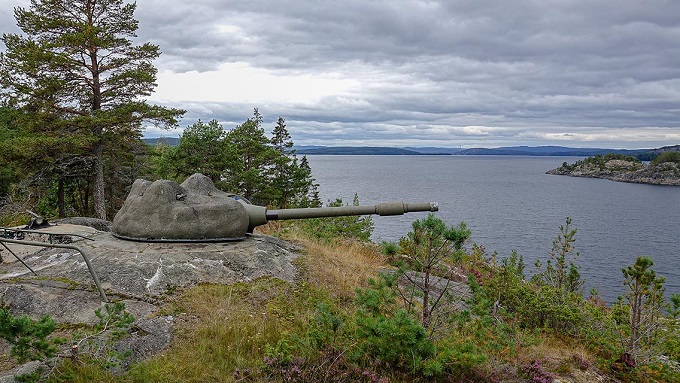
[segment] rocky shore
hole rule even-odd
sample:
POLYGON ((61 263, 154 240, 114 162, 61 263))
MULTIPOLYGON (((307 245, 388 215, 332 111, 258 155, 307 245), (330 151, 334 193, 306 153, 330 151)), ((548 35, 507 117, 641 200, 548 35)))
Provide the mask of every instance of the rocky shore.
POLYGON ((639 183, 661 185, 669 185, 680 186, 680 164, 677 163, 667 162, 656 165, 645 163, 616 159, 606 161, 579 161, 574 164, 567 164, 566 162, 561 166, 555 169, 549 170, 546 174, 560 175, 564 175, 576 177, 601 178, 619 182, 639 183))

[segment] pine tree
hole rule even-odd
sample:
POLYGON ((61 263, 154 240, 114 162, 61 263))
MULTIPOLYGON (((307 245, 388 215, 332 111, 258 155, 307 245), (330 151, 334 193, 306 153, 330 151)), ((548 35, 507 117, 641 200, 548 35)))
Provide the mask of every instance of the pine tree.
POLYGON ((272 200, 271 196, 272 192, 267 176, 267 172, 271 167, 276 154, 270 144, 270 140, 266 137, 264 130, 261 126, 263 118, 255 108, 253 118, 246 121, 227 133, 226 139, 235 150, 236 154, 234 159, 225 170, 224 174, 227 184, 231 189, 240 193, 247 199, 255 203, 266 203, 272 200))
POLYGON ((285 120, 280 116, 277 121, 277 125, 273 128, 272 134, 271 143, 275 150, 280 154, 286 156, 295 154, 295 150, 293 148, 294 144, 285 124, 285 120))
MULTIPOLYGON (((440 293, 435 293, 436 280, 434 273, 444 260, 452 257, 463 248, 464 243, 468 240, 471 234, 465 223, 461 222, 458 226, 447 226, 445 222, 430 213, 426 219, 413 221, 412 226, 413 230, 400 240, 399 245, 403 253, 408 258, 412 268, 420 274, 402 273, 408 282, 409 289, 418 291, 418 295, 422 297, 422 304, 420 316, 423 327, 432 333, 432 326, 438 324, 433 321, 434 314, 449 287, 449 279, 440 293)), ((408 306, 412 308, 416 306, 414 300, 414 294, 410 292, 402 292, 401 294, 408 306)))
POLYGON ((567 294, 575 294, 582 295, 582 290, 584 282, 580 275, 579 268, 573 261, 579 257, 580 253, 576 251, 574 245, 577 229, 571 226, 572 221, 570 217, 566 217, 566 225, 560 225, 560 233, 553 243, 545 269, 544 270, 540 260, 536 260, 536 267, 539 271, 533 278, 534 282, 554 287, 558 292, 563 302, 566 298, 567 294))
POLYGON ((8 49, 0 57, 0 80, 3 96, 12 106, 31 112, 33 126, 36 134, 62 136, 92 158, 93 165, 89 171, 93 184, 95 216, 106 219, 104 153, 118 136, 139 136, 144 121, 167 126, 177 125, 176 119, 185 111, 150 105, 142 97, 149 96, 155 87, 156 71, 151 62, 160 55, 159 47, 149 43, 134 46, 130 38, 135 37, 139 22, 133 18, 136 4, 125 4, 120 0, 32 0, 29 9, 15 7, 15 19, 25 35, 3 34, 2 39, 8 49), (51 124, 44 124, 43 120, 49 120, 51 124))
POLYGON ((278 117, 277 123, 272 132, 271 144, 276 153, 271 171, 271 180, 273 203, 278 207, 285 208, 289 205, 295 194, 295 171, 297 168, 297 160, 293 146, 293 142, 289 133, 286 128, 285 121, 282 117, 278 117))
POLYGON ((271 180, 273 201, 276 206, 283 208, 292 206, 301 207, 321 206, 317 189, 306 155, 299 162, 295 152, 294 144, 285 124, 285 120, 280 116, 272 132, 271 144, 276 153, 271 171, 271 180))
POLYGON ((664 298, 665 287, 664 289, 665 277, 657 276, 655 271, 651 269, 654 263, 651 258, 644 256, 638 256, 634 265, 621 269, 624 276, 624 284, 627 288, 624 297, 619 297, 619 305, 626 301, 628 305, 629 316, 626 324, 629 326, 629 334, 625 345, 626 351, 630 353, 632 357, 638 360, 647 361, 660 352, 655 348, 659 347, 659 339, 663 321, 663 311, 669 307, 664 298))
POLYGON ((295 199, 294 203, 298 206, 303 207, 319 207, 322 205, 318 190, 318 185, 312 175, 312 170, 306 156, 303 156, 299 163, 295 168, 296 174, 294 178, 295 182, 294 187, 295 193, 295 199))
POLYGON ((221 182, 224 169, 228 167, 230 163, 234 161, 235 151, 226 138, 226 133, 216 119, 206 124, 200 121, 186 128, 180 138, 180 142, 171 156, 174 170, 174 178, 178 181, 182 181, 193 173, 201 173, 209 177, 216 185, 221 182))

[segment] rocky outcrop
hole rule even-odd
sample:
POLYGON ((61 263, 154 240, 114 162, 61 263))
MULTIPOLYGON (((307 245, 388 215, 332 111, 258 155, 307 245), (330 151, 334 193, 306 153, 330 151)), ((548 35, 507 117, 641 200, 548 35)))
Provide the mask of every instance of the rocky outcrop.
POLYGON ((667 162, 656 165, 652 165, 644 163, 621 160, 611 160, 601 163, 596 163, 585 161, 580 161, 575 164, 571 165, 565 163, 561 167, 548 171, 547 174, 560 175, 564 175, 576 177, 601 178, 619 182, 640 183, 662 185, 680 185, 680 164, 667 162))
MULTIPOLYGON (((119 347, 133 352, 126 364, 150 357, 168 345, 175 321, 171 315, 165 315, 160 308, 166 298, 177 289, 203 283, 227 284, 250 281, 260 277, 273 277, 292 282, 297 276, 297 270, 292 261, 300 255, 299 249, 291 243, 264 235, 250 235, 243 241, 197 243, 161 243, 126 241, 114 237, 111 233, 80 225, 60 224, 48 228, 53 233, 69 233, 73 244, 88 254, 90 261, 110 300, 124 302, 126 310, 135 316, 134 332, 124 339, 119 347)), ((36 319, 47 314, 66 327, 77 327, 83 324, 91 325, 98 322, 95 312, 103 304, 81 254, 77 250, 52 248, 31 248, 23 244, 7 244, 38 276, 33 273, 1 247, 0 254, 6 262, 0 263, 0 302, 16 316, 27 315, 36 319)), ((0 353, 8 354, 5 345, 0 344, 0 353)))

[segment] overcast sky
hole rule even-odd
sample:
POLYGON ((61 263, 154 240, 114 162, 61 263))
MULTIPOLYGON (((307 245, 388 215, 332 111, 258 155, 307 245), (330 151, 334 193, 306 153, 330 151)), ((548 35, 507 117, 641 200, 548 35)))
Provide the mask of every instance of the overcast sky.
MULTIPOLYGON (((227 129, 243 122, 257 106, 269 131, 278 117, 283 117, 296 145, 491 147, 511 145, 558 145, 579 147, 646 148, 680 144, 680 0, 540 0, 354 1, 302 1, 138 0, 136 16, 140 23, 139 41, 157 43, 163 53, 155 63, 159 71, 156 91, 150 101, 187 110, 182 128, 199 120, 218 119, 227 129)), ((29 4, 24 0, 0 0, 0 32, 17 32, 11 7, 29 4)), ((182 130, 164 131, 147 129, 146 136, 178 136, 182 130)))

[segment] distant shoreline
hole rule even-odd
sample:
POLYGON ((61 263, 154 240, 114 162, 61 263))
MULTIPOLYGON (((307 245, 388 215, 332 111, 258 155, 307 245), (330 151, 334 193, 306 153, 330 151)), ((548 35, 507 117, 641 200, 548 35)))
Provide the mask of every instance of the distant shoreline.
MULTIPOLYGON (((619 149, 597 148, 575 148, 559 146, 515 146, 492 148, 470 148, 420 147, 391 147, 369 146, 317 146, 295 145, 293 148, 298 155, 422 155, 450 155, 513 156, 570 157, 587 157, 612 153, 632 156, 643 161, 650 161, 660 154, 666 151, 680 151, 680 145, 670 146, 654 149, 619 149)), ((159 138, 142 138, 145 143, 154 146, 160 144, 171 146, 178 146, 180 137, 161 137, 159 138)))

